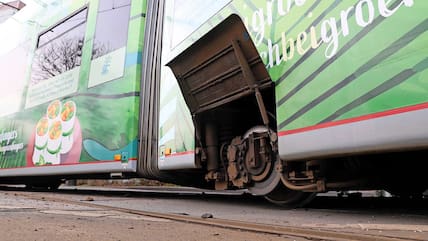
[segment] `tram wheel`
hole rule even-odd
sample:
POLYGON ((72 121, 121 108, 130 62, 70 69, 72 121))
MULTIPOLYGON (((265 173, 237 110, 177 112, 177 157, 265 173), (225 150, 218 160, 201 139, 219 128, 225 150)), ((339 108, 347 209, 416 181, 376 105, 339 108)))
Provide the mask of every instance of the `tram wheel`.
POLYGON ((31 189, 40 190, 49 190, 54 191, 52 190, 57 190, 62 183, 62 181, 60 180, 54 180, 56 181, 44 182, 37 182, 29 183, 25 184, 25 188, 31 190, 31 189))
POLYGON ((316 195, 316 193, 297 191, 289 189, 286 187, 281 183, 279 183, 273 191, 265 195, 264 198, 270 202, 274 204, 279 205, 286 208, 295 208, 304 206, 314 199, 316 195))
POLYGON ((423 192, 425 191, 407 190, 388 190, 393 196, 398 197, 401 199, 409 199, 418 200, 423 198, 423 192))

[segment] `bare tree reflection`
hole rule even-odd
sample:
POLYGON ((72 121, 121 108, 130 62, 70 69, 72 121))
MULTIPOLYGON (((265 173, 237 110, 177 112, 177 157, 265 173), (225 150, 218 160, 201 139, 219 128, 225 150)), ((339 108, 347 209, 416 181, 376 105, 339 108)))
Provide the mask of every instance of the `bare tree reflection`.
MULTIPOLYGON (((82 51, 83 43, 84 39, 63 38, 56 41, 53 41, 46 45, 36 50, 32 68, 31 81, 32 85, 39 83, 44 80, 51 78, 73 69, 81 65, 82 51)), ((104 45, 100 44, 95 44, 92 53, 93 58, 101 56, 108 52, 108 48, 104 45)))

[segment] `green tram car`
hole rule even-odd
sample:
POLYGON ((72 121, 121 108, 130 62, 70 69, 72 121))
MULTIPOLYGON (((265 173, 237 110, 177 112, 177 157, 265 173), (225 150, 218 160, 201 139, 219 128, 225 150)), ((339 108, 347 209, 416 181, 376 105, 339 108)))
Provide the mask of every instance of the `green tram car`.
POLYGON ((2 3, 0 7, 0 183, 23 183, 29 186, 56 188, 62 180, 80 178, 143 177, 184 185, 222 190, 243 189, 281 205, 300 205, 310 200, 315 193, 333 190, 383 189, 400 196, 419 196, 428 186, 423 177, 428 166, 425 157, 428 153, 428 47, 428 1, 413 0, 103 0, 24 0, 2 3))

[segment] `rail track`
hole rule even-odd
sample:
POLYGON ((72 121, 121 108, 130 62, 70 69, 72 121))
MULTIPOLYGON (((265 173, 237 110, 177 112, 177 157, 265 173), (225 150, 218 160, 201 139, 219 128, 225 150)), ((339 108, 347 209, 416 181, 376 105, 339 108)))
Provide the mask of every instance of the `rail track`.
POLYGON ((336 231, 319 229, 288 226, 280 226, 241 221, 230 220, 214 218, 207 218, 197 217, 180 214, 176 214, 156 212, 136 210, 130 208, 116 207, 104 204, 99 204, 92 202, 94 200, 71 200, 66 198, 53 195, 47 195, 43 192, 29 192, 11 191, 14 195, 35 200, 43 201, 58 202, 62 203, 102 209, 156 218, 161 218, 181 222, 212 226, 229 229, 278 235, 289 237, 299 237, 312 240, 345 240, 349 241, 353 240, 358 241, 389 241, 408 240, 417 241, 425 239, 411 238, 399 238, 387 235, 386 233, 376 235, 351 232, 336 231))

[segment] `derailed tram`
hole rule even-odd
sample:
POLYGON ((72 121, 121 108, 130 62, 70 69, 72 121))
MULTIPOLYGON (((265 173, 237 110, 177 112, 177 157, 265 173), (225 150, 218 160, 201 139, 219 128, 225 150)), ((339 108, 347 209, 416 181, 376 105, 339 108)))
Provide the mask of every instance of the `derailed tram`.
POLYGON ((398 0, 307 1, 303 0, 84 0, 21 0, 0 4, 0 91, 0 183, 23 183, 29 186, 56 188, 63 180, 81 178, 120 178, 143 177, 183 185, 221 190, 232 189, 246 189, 254 195, 263 196, 271 202, 287 206, 304 205, 319 192, 348 190, 383 189, 400 196, 420 196, 428 187, 428 183, 422 178, 428 165, 424 158, 428 153, 428 61, 428 1, 398 0))

